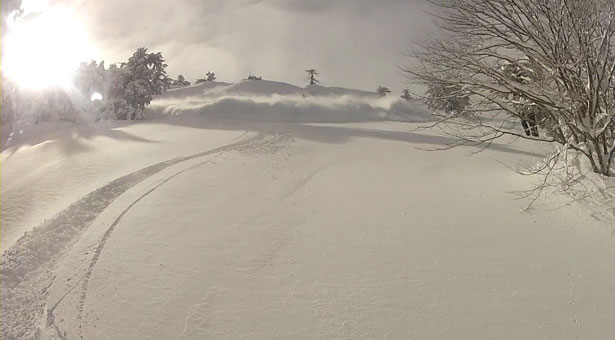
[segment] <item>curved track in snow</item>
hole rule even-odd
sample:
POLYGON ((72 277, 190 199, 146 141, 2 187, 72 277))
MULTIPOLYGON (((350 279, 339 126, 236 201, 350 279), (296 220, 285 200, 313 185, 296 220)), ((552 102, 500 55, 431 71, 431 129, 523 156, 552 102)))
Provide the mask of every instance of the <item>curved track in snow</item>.
POLYGON ((509 192, 530 187, 533 183, 502 165, 538 159, 535 151, 522 144, 495 146, 469 158, 471 147, 437 152, 420 151, 447 143, 447 138, 429 130, 422 134, 409 132, 406 124, 382 122, 338 125, 262 125, 253 129, 261 134, 224 147, 156 164, 111 182, 115 185, 91 193, 51 221, 55 229, 37 229, 17 244, 32 249, 51 249, 48 258, 35 257, 27 252, 13 252, 12 288, 3 298, 4 337, 25 340, 37 330, 40 339, 219 339, 377 339, 435 338, 439 339, 604 338, 614 331, 610 318, 615 312, 615 297, 611 290, 615 269, 605 259, 615 258, 611 226, 593 219, 581 209, 550 209, 568 199, 548 192, 537 202, 535 210, 524 212, 525 203, 509 192), (46 240, 61 240, 62 247, 47 248, 46 240), (52 230, 67 232, 55 236, 52 230))
MULTIPOLYGON (((155 174, 174 165, 191 160, 235 149, 264 138, 263 133, 243 140, 247 132, 237 138, 241 141, 224 146, 187 156, 178 157, 151 165, 116 179, 80 199, 58 214, 27 233, 2 254, 2 279, 3 337, 9 338, 26 334, 33 329, 34 324, 41 313, 40 309, 45 303, 47 291, 54 278, 51 272, 55 264, 64 252, 114 200, 128 190, 155 174)), ((108 235, 106 234, 90 267, 93 268, 108 235)), ((47 321, 52 320, 55 306, 47 310, 47 321)), ((92 269, 80 281, 87 286, 92 269)), ((108 229, 108 234, 112 232, 116 222, 108 229)))

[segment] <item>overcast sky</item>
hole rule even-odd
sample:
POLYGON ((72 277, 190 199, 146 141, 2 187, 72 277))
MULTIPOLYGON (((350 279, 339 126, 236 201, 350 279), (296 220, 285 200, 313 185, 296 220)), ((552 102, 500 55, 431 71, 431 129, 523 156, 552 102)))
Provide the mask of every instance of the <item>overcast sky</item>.
MULTIPOLYGON (((322 84, 326 86, 341 86, 373 90, 380 84, 391 87, 397 93, 406 85, 396 66, 408 60, 401 54, 409 48, 413 39, 421 37, 429 27, 429 19, 425 11, 425 0, 102 0, 46 0, 52 4, 61 4, 75 8, 84 20, 87 31, 98 51, 97 59, 103 59, 108 63, 125 60, 137 47, 144 46, 153 51, 162 51, 169 65, 168 72, 173 78, 182 73, 191 81, 213 70, 221 81, 234 82, 246 77, 251 72, 266 79, 303 84, 305 68, 315 68, 320 71, 322 84)), ((34 4, 42 0, 25 0, 34 4)))

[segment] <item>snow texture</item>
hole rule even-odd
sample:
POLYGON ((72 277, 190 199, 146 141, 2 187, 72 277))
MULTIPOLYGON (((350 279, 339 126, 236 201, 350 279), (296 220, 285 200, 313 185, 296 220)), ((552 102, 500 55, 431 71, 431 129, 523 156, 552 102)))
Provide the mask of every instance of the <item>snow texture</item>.
POLYGON ((410 102, 353 93, 319 95, 320 87, 296 90, 291 85, 262 81, 251 81, 233 85, 208 83, 172 90, 154 100, 152 111, 173 116, 140 124, 110 123, 66 126, 55 131, 23 135, 2 150, 2 339, 332 339, 407 339, 546 338, 565 339, 608 339, 614 331, 615 296, 612 291, 615 252, 612 223, 593 218, 590 211, 564 195, 546 192, 531 211, 524 211, 525 203, 512 192, 531 188, 536 183, 504 166, 539 161, 546 151, 520 140, 502 140, 470 158, 476 146, 429 152, 456 141, 436 131, 416 129, 431 118, 410 102), (405 122, 377 121, 393 116, 405 117, 405 122))
POLYGON ((394 97, 380 98, 375 93, 351 89, 313 85, 303 88, 286 83, 262 80, 246 80, 236 84, 230 84, 210 82, 170 91, 153 101, 152 105, 146 114, 152 117, 169 115, 200 114, 208 117, 257 121, 282 122, 341 122, 391 120, 414 122, 427 122, 436 120, 433 115, 416 102, 394 97))

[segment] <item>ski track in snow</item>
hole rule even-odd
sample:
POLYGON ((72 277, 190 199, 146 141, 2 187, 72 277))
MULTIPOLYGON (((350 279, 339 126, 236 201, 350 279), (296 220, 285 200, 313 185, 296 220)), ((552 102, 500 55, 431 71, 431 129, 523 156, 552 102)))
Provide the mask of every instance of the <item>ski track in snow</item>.
POLYGON ((94 252, 94 255, 83 278, 80 280, 82 292, 78 304, 78 311, 79 329, 81 330, 82 326, 81 322, 87 296, 88 285, 92 274, 107 241, 125 214, 140 201, 149 195, 163 185, 176 177, 199 166, 212 162, 214 160, 207 160, 180 171, 165 179, 142 195, 140 196, 124 209, 109 227, 98 244, 94 252))
MULTIPOLYGON (((190 160, 218 153, 230 151, 263 140, 265 136, 261 133, 248 139, 192 155, 179 157, 151 165, 121 177, 91 192, 71 205, 54 217, 28 232, 11 247, 2 254, 2 299, 3 311, 12 311, 12 313, 3 312, 2 338, 9 339, 27 334, 33 330, 43 308, 49 288, 54 278, 51 273, 51 269, 57 262, 63 253, 100 214, 116 199, 125 192, 144 180, 174 165, 190 160)), ((123 215, 140 200, 176 176, 188 170, 186 169, 169 177, 128 206, 109 228, 97 247, 92 261, 84 276, 78 283, 85 287, 79 307, 81 313, 87 295, 87 283, 106 242, 123 215)), ((47 325, 55 327, 53 311, 62 302, 61 298, 47 313, 47 325)), ((249 132, 245 132, 234 140, 239 140, 249 132)), ((204 164, 211 161, 207 160, 190 168, 204 164)), ((61 332, 56 328, 59 337, 63 338, 61 332)), ((75 287, 66 293, 67 296, 75 287)))

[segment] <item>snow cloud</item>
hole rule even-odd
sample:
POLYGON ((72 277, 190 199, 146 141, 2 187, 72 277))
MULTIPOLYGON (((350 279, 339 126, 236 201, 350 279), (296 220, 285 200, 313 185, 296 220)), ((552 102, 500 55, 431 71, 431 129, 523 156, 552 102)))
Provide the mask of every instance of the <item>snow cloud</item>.
POLYGON ((75 7, 86 22, 88 33, 100 54, 95 59, 104 59, 107 63, 124 60, 138 47, 145 46, 156 51, 162 51, 168 62, 170 75, 184 74, 190 81, 213 70, 221 80, 233 82, 246 77, 250 72, 264 77, 299 84, 303 83, 304 69, 313 67, 320 70, 323 84, 374 90, 380 84, 388 86, 398 93, 405 86, 403 77, 399 75, 396 66, 406 61, 402 54, 409 47, 412 40, 422 36, 429 25, 425 0, 389 0, 383 1, 361 0, 163 0, 114 0, 96 1, 74 0, 24 0, 24 5, 40 10, 46 6, 59 5, 75 7))

